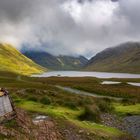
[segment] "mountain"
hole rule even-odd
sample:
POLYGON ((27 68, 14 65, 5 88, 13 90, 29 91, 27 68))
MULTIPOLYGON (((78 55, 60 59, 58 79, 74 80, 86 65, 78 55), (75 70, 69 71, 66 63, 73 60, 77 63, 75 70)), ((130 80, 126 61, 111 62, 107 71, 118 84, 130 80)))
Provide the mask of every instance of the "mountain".
POLYGON ((140 43, 136 42, 126 42, 128 43, 124 43, 117 46, 116 47, 108 48, 99 53, 93 57, 91 59, 86 66, 85 70, 96 71, 113 72, 117 72, 134 73, 140 73, 140 43))
POLYGON ((6 71, 19 73, 28 75, 31 74, 35 73, 39 73, 44 72, 42 71, 46 69, 44 69, 40 66, 34 63, 33 61, 26 57, 17 50, 12 46, 8 44, 0 44, 0 71, 6 71))
POLYGON ((58 56, 54 56, 46 52, 42 52, 30 50, 31 51, 24 51, 23 54, 34 61, 35 62, 40 65, 44 67, 46 67, 52 70, 74 70, 79 69, 86 64, 88 60, 85 57, 81 56, 77 57, 67 56, 62 55, 58 56))

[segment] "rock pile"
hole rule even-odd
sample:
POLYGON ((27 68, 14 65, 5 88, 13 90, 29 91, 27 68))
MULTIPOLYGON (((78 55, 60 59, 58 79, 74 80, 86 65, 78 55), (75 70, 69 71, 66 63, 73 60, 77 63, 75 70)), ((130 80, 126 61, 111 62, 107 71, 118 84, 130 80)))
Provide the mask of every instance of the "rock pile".
POLYGON ((107 126, 113 127, 123 131, 127 130, 126 129, 126 127, 122 120, 115 115, 114 114, 104 113, 105 114, 101 114, 101 117, 102 123, 106 125, 107 126))
POLYGON ((129 116, 124 118, 124 122, 126 125, 126 130, 131 134, 138 140, 140 140, 140 116, 138 115, 134 115, 136 116, 129 116))
POLYGON ((122 119, 117 117, 118 116, 107 113, 105 113, 101 115, 102 123, 106 125, 107 126, 113 127, 123 131, 127 132, 132 135, 132 136, 138 140, 140 140, 140 116, 136 115, 137 116, 133 115, 135 116, 128 116, 122 119))

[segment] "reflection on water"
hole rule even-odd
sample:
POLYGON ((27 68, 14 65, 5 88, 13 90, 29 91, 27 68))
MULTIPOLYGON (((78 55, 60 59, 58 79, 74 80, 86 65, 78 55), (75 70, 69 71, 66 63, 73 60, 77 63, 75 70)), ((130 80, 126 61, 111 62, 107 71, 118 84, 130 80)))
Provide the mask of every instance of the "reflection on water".
POLYGON ((105 78, 140 78, 140 74, 135 74, 121 73, 117 73, 101 72, 91 72, 75 71, 49 71, 51 72, 47 72, 39 75, 31 75, 34 77, 49 77, 53 76, 62 77, 90 77, 105 78))

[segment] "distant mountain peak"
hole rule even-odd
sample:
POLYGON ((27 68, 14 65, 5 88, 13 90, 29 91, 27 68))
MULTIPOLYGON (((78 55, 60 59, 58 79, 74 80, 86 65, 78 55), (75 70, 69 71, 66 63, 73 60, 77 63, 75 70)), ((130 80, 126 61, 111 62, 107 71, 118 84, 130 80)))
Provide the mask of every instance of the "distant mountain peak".
POLYGON ((44 67, 46 67, 53 70, 77 70, 82 68, 88 61, 84 56, 71 56, 63 55, 55 56, 49 53, 41 51, 37 51, 31 50, 33 51, 24 51, 23 54, 34 61, 35 62, 44 67))

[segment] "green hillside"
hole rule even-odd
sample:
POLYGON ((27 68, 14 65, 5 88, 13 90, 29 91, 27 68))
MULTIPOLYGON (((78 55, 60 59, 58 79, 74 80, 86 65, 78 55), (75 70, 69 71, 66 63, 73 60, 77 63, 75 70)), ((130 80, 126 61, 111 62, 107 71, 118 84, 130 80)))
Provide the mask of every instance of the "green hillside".
POLYGON ((34 62, 23 55, 17 50, 10 45, 8 44, 0 44, 0 71, 8 71, 22 74, 29 75, 34 73, 38 73, 43 72, 43 68, 36 64, 34 62))
POLYGON ((122 44, 116 47, 109 48, 99 53, 90 60, 85 69, 87 70, 94 71, 111 72, 116 72, 133 73, 140 73, 140 43, 136 42, 128 42, 123 44, 122 44))

